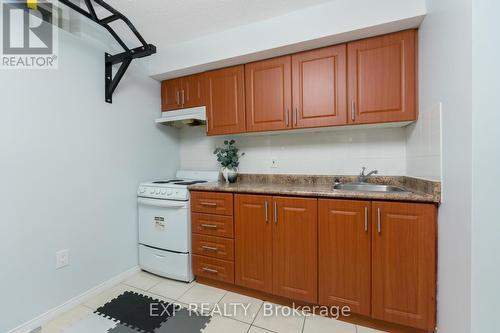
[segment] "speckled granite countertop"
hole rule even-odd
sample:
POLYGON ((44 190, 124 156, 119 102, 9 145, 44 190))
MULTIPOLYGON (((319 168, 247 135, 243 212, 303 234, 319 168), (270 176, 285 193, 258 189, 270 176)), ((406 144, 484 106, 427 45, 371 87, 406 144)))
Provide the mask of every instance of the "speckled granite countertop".
POLYGON ((355 191, 333 190, 332 186, 335 180, 342 182, 356 182, 358 177, 352 176, 321 176, 299 175, 272 175, 250 174, 240 174, 236 183, 231 184, 223 182, 217 182, 198 184, 188 186, 188 190, 199 191, 230 192, 237 193, 263 194, 297 196, 309 197, 332 198, 343 198, 398 201, 423 202, 439 203, 441 199, 441 187, 440 182, 430 181, 416 178, 401 176, 372 176, 369 180, 370 183, 387 184, 398 186, 404 188, 406 192, 385 193, 375 192, 361 192, 355 191))

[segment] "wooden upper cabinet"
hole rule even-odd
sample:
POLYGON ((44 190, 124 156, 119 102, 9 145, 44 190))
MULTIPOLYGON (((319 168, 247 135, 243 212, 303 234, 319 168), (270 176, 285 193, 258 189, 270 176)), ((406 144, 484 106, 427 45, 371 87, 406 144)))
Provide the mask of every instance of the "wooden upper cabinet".
POLYGON ((205 104, 204 93, 204 73, 200 74, 197 74, 175 79, 167 80, 163 81, 161 86, 162 106, 162 111, 170 111, 185 108, 201 106, 205 104))
POLYGON ((273 220, 273 294, 292 299, 316 304, 318 300, 317 267, 318 256, 317 239, 317 199, 307 198, 281 197, 274 197, 273 220))
POLYGON ((292 56, 293 90, 293 127, 298 128, 317 127, 339 125, 344 125, 347 123, 346 106, 346 96, 347 92, 346 85, 346 44, 335 46, 299 53, 292 56))
POLYGON ((371 201, 320 199, 318 203, 319 224, 318 229, 319 267, 319 304, 333 306, 349 306, 352 312, 369 316, 371 308, 371 227, 370 223, 371 217, 371 201))
POLYGON ((252 195, 244 195, 236 194, 235 197, 235 263, 236 267, 235 272, 235 283, 240 286, 258 290, 272 294, 272 269, 273 265, 272 246, 272 197, 268 196, 252 195))
POLYGON ((373 230, 372 249, 372 317, 429 331, 435 330, 436 320, 436 222, 437 207, 432 204, 420 204, 385 202, 372 202, 372 226, 373 230))
POLYGON ((245 117, 244 84, 244 65, 237 66, 213 71, 205 73, 205 89, 207 113, 207 131, 209 135, 233 134, 245 132, 245 117))
POLYGON ((245 65, 245 86, 246 108, 246 132, 279 130, 291 127, 290 120, 292 99, 291 94, 292 81, 291 76, 291 56, 287 56, 256 62, 245 65))
POLYGON ((201 106, 205 104, 204 95, 204 87, 205 89, 204 80, 204 73, 192 75, 182 78, 182 89, 181 95, 184 108, 196 107, 201 106))
POLYGON ((416 29, 399 32, 348 43, 348 99, 350 110, 348 119, 351 124, 409 121, 417 119, 417 93, 416 52, 416 29))
POLYGON ((182 108, 181 94, 182 88, 182 78, 177 78, 179 79, 175 79, 167 80, 163 81, 161 85, 162 110, 163 111, 167 111, 174 110, 182 108))

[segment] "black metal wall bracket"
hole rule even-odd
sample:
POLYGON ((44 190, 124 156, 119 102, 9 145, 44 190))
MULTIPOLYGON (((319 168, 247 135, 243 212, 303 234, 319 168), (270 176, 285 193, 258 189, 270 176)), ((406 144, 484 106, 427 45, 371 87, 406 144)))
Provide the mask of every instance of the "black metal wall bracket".
POLYGON ((84 0, 87 10, 84 9, 70 0, 59 0, 59 2, 64 4, 82 15, 104 27, 120 45, 124 50, 124 52, 113 55, 105 53, 105 101, 112 104, 112 95, 133 59, 149 56, 156 53, 156 48, 153 44, 148 44, 140 34, 128 18, 102 0, 84 0), (124 21, 142 45, 138 47, 130 49, 112 28, 109 24, 118 20, 124 21), (97 17, 93 2, 94 2, 106 9, 106 10, 112 14, 102 19, 97 17), (113 78, 112 65, 121 64, 113 78))

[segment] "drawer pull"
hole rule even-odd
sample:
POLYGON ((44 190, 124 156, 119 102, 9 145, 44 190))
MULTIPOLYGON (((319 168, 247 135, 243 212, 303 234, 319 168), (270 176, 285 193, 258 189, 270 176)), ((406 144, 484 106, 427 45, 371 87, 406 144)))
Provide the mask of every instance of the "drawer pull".
POLYGON ((202 267, 202 270, 206 272, 217 274, 218 272, 219 271, 215 269, 205 268, 207 267, 202 267))
POLYGON ((217 229, 217 225, 209 224, 202 224, 200 225, 204 228, 217 229))
POLYGON ((202 248, 202 249, 212 251, 218 252, 218 248, 216 247, 207 246, 203 245, 202 248))
POLYGON ((205 202, 201 202, 200 205, 206 207, 217 207, 217 203, 205 202))

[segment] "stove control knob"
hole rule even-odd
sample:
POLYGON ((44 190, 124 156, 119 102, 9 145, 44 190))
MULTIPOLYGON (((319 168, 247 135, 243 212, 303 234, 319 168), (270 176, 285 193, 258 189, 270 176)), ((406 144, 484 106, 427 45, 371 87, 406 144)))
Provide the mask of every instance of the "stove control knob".
POLYGON ((166 189, 161 189, 161 194, 164 195, 166 194, 166 189))
POLYGON ((155 193, 155 189, 154 188, 150 188, 150 192, 149 190, 150 194, 154 194, 155 193))
POLYGON ((158 187, 156 190, 156 194, 160 194, 160 190, 158 187))
POLYGON ((166 193, 168 194, 166 195, 172 195, 172 189, 168 188, 166 193))

